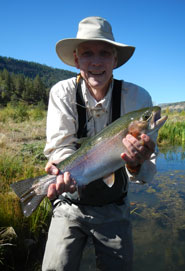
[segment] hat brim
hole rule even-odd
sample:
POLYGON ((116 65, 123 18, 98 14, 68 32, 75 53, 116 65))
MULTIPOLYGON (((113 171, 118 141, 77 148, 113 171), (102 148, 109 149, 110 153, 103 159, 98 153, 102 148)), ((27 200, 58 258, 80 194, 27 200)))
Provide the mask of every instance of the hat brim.
POLYGON ((135 50, 135 47, 120 43, 113 41, 110 40, 97 38, 98 39, 84 39, 70 38, 68 39, 64 39, 57 42, 56 47, 56 51, 59 58, 66 64, 72 66, 76 67, 74 60, 73 53, 74 51, 78 46, 80 44, 87 41, 102 41, 112 45, 115 46, 115 47, 117 51, 117 59, 118 57, 117 66, 114 68, 118 68, 129 60, 133 54, 135 50))

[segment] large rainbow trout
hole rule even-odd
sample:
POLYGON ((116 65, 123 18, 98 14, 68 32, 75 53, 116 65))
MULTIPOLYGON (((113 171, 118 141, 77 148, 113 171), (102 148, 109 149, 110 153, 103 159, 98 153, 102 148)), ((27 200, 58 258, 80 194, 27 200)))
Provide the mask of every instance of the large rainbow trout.
MULTIPOLYGON (((158 130, 165 122, 167 118, 166 116, 161 117, 160 107, 156 107, 146 108, 128 113, 116 120, 96 135, 84 142, 79 149, 66 159, 59 163, 58 167, 62 173, 69 171, 72 178, 74 178, 78 187, 86 185, 93 181, 105 177, 105 183, 108 178, 107 177, 120 168, 124 166, 124 162, 121 158, 121 153, 126 151, 122 142, 122 139, 129 133, 138 138, 143 133, 149 135, 151 139, 156 140, 158 130)), ((52 175, 44 175, 32 179, 22 180, 11 184, 11 187, 20 199, 24 215, 29 217, 47 194, 49 185, 56 182, 56 176, 52 175)), ((107 185, 112 186, 108 182, 107 185)))

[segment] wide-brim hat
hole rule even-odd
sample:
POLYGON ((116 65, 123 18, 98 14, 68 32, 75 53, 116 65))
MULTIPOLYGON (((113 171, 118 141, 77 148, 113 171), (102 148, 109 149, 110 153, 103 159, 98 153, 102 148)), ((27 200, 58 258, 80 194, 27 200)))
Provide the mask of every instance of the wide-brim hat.
POLYGON ((116 69, 122 65, 127 62, 134 53, 135 47, 120 43, 116 42, 113 35, 111 26, 107 20, 101 17, 97 17, 93 16, 94 17, 88 17, 82 20, 79 24, 78 30, 76 38, 69 38, 60 40, 56 45, 56 51, 60 59, 66 64, 72 66, 76 66, 74 60, 73 52, 75 51, 79 44, 88 41, 102 41, 112 45, 116 48, 117 52, 117 64, 116 69))

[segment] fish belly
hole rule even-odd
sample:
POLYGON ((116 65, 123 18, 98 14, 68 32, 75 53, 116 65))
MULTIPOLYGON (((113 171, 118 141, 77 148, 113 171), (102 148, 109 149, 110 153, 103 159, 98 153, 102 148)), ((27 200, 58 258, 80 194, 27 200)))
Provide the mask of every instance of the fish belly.
POLYGON ((108 140, 99 144, 93 148, 89 150, 86 154, 76 160, 70 167, 65 170, 70 172, 72 178, 74 178, 79 186, 86 185, 91 182, 102 177, 107 175, 115 171, 123 166, 125 162, 121 158, 121 154, 124 150, 122 142, 122 138, 113 138, 115 139, 108 140))

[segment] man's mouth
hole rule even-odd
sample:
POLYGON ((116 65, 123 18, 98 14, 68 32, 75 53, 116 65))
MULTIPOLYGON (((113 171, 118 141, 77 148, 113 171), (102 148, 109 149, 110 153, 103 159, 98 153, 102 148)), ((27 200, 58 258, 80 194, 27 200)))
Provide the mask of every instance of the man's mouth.
POLYGON ((98 71, 89 71, 89 74, 95 76, 100 76, 104 74, 106 72, 104 71, 100 71, 102 72, 98 71))

